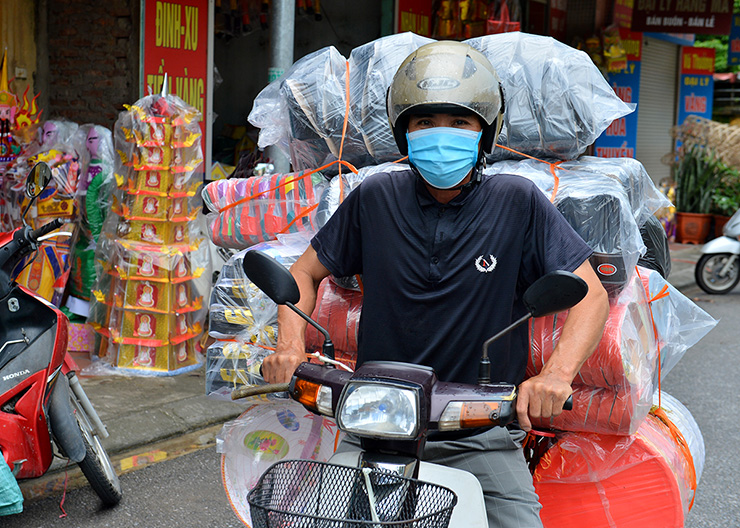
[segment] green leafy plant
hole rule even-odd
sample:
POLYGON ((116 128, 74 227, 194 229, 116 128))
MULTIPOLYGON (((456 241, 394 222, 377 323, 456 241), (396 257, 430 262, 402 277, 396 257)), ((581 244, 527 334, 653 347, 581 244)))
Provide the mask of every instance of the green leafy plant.
POLYGON ((734 168, 730 168, 716 189, 713 195, 713 213, 728 216, 730 216, 740 209, 740 171, 734 168))
POLYGON ((685 145, 684 149, 673 169, 676 186, 676 211, 681 212, 710 214, 715 204, 714 195, 723 180, 733 169, 725 164, 715 151, 704 146, 695 144, 690 146, 685 145))

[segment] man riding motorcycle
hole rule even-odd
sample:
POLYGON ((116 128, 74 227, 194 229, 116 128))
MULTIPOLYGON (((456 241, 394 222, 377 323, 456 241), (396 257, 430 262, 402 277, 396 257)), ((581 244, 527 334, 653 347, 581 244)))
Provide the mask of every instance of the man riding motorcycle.
MULTIPOLYGON (((557 347, 539 375, 524 380, 528 346, 526 325, 491 346, 492 380, 518 384, 518 426, 429 435, 423 459, 464 469, 476 475, 483 486, 490 526, 540 526, 539 505, 520 446, 533 419, 557 416, 571 392, 571 382, 600 339, 608 312, 607 296, 588 260, 591 250, 531 181, 510 175, 484 176, 485 154, 492 151, 502 124, 504 104, 499 78, 486 57, 465 43, 440 41, 420 47, 401 64, 388 91, 387 110, 399 152, 409 155, 410 170, 370 176, 347 197, 291 269, 301 291, 300 310, 312 314, 320 281, 330 274, 340 277, 363 274, 364 298, 359 333, 358 365, 369 360, 393 360, 432 366, 441 380, 476 384, 479 354, 486 339, 526 313, 520 298, 524 290, 541 276, 553 270, 573 271, 587 282, 590 292, 569 314, 557 347)), ((287 382, 305 356, 305 321, 286 308, 280 306, 277 350, 263 364, 264 379, 273 383, 287 382)))

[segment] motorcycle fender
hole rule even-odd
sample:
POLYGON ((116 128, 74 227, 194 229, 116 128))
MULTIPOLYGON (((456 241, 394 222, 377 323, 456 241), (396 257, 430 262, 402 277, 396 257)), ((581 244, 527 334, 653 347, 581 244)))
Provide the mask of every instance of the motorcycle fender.
MULTIPOLYGON (((450 520, 449 528, 488 528, 487 513, 482 489, 478 480, 473 474, 462 470, 421 461, 419 469, 418 480, 440 485, 452 490, 456 495, 458 500, 450 520)), ((358 466, 361 452, 352 450, 338 453, 331 457, 330 463, 354 467, 358 466)))
POLYGON ((49 411, 49 420, 52 434, 59 448, 72 462, 78 463, 84 459, 86 454, 86 449, 82 435, 70 404, 71 391, 67 377, 61 373, 54 384, 50 400, 49 411))
POLYGON ((449 488, 457 495, 458 502, 453 511, 450 521, 449 528, 488 528, 487 513, 482 488, 477 478, 472 474, 466 471, 436 464, 421 461, 418 480, 432 483, 449 488))
POLYGON ((702 254, 716 254, 723 253, 740 254, 740 241, 724 236, 713 239, 706 243, 702 248, 702 254))

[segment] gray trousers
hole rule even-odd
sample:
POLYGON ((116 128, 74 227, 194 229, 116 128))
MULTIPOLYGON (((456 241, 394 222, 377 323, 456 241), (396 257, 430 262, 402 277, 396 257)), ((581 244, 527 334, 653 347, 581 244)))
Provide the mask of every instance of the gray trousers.
MULTIPOLYGON (((422 460, 467 471, 477 477, 482 487, 488 515, 489 528, 541 528, 542 524, 539 515, 541 507, 534 489, 532 478, 523 455, 522 446, 526 433, 520 430, 509 431, 505 428, 495 427, 480 434, 456 440, 427 441, 422 460)), ((347 436, 340 445, 338 451, 343 451, 359 447, 356 437, 347 436)))

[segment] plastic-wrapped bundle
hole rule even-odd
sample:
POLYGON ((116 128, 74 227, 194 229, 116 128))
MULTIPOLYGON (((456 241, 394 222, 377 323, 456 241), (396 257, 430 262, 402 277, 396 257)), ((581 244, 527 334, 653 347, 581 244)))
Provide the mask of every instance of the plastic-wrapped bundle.
POLYGON ((211 292, 209 311, 209 335, 217 340, 208 350, 206 356, 206 395, 228 398, 228 393, 239 385, 265 383, 259 372, 263 358, 274 350, 277 339, 277 306, 247 278, 243 270, 243 258, 247 251, 258 251, 274 258, 288 269, 308 246, 308 238, 299 234, 281 235, 280 239, 255 245, 234 255, 225 263, 211 292))
POLYGON ((256 385, 265 383, 260 373, 260 368, 265 357, 273 351, 259 346, 241 342, 227 341, 216 341, 206 350, 205 391, 206 395, 213 398, 231 401, 230 395, 232 391, 244 385, 256 385))
MULTIPOLYGON (((464 41, 485 54, 496 70, 502 82, 506 105, 504 125, 497 143, 535 157, 554 157, 560 159, 575 159, 616 119, 632 112, 634 108, 620 100, 588 55, 552 38, 516 32, 485 36, 464 41)), ((503 149, 495 149, 491 159, 513 158, 513 154, 503 149)))
POLYGON ((347 131, 342 145, 342 136, 347 106, 347 61, 332 45, 305 56, 294 64, 281 79, 270 84, 255 99, 254 107, 249 116, 249 122, 260 128, 259 147, 263 148, 276 143, 289 153, 293 167, 299 170, 318 168, 339 158, 341 147, 343 160, 361 166, 372 163, 359 130, 360 125, 350 113, 347 119, 347 131))
POLYGON ((661 377, 664 378, 683 356, 687 350, 693 346, 711 330, 718 322, 664 279, 658 272, 640 267, 637 271, 650 298, 650 306, 661 355, 661 377))
MULTIPOLYGON (((358 329, 362 306, 362 293, 336 285, 331 279, 325 278, 318 288, 316 307, 311 317, 328 331, 335 346, 335 358, 354 370, 356 364, 358 345, 358 329)), ((306 347, 308 351, 320 350, 325 338, 313 326, 308 325, 306 331, 306 347)))
POLYGON ((668 278, 672 267, 669 244, 667 234, 663 225, 659 219, 655 216, 650 216, 647 220, 640 228, 640 232, 644 243, 646 247, 646 251, 638 260, 638 265, 654 270, 660 273, 663 278, 668 278))
POLYGON ((273 241, 259 244, 233 255, 224 265, 211 293, 209 312, 209 335, 219 340, 232 339, 246 343, 256 343, 267 346, 275 346, 277 331, 277 306, 247 278, 242 268, 243 258, 247 251, 258 251, 276 259, 288 268, 295 262, 307 245, 307 240, 301 237, 287 236, 288 243, 273 241))
POLYGON ((362 137, 369 155, 378 163, 390 162, 400 159, 400 155, 390 128, 386 111, 386 97, 387 91, 398 68, 409 55, 421 46, 434 41, 429 38, 408 32, 381 38, 353 49, 349 57, 350 79, 350 106, 355 122, 360 123, 362 137))
MULTIPOLYGON (((595 351, 584 364, 574 380, 574 402, 573 411, 562 414, 548 422, 538 425, 561 430, 595 432, 613 434, 632 434, 647 414, 652 404, 652 396, 658 381, 658 353, 649 313, 648 301, 641 281, 635 275, 617 298, 611 302, 610 311, 602 337, 595 351)), ((543 366, 549 359, 559 339, 567 314, 559 314, 533 320, 530 325, 530 352, 526 375, 532 376, 540 372, 543 366)))
POLYGON ((581 169, 589 165, 572 162, 568 170, 552 169, 549 164, 533 160, 524 160, 519 162, 506 161, 493 164, 485 170, 485 174, 507 173, 520 175, 531 180, 550 198, 574 229, 594 251, 591 262, 601 281, 610 293, 616 295, 630 278, 640 256, 646 250, 626 192, 623 187, 607 176, 581 169), (555 171, 557 181, 553 176, 551 170, 555 171))
POLYGON ((253 526, 247 495, 265 471, 275 462, 285 459, 314 460, 323 462, 329 459, 344 436, 332 419, 307 412, 301 404, 290 399, 281 399, 272 394, 265 397, 251 399, 252 404, 236 420, 225 423, 217 439, 217 451, 222 454, 221 470, 224 487, 229 497, 229 502, 239 519, 247 526, 253 526))
POLYGON ((640 161, 632 158, 605 158, 589 156, 582 156, 578 160, 561 163, 560 168, 576 171, 581 177, 587 177, 591 174, 600 174, 620 183, 626 193, 633 215, 638 226, 642 226, 656 212, 664 207, 670 207, 671 203, 655 185, 640 161))
POLYGON ((171 375, 197 369, 203 362, 199 342, 205 316, 204 298, 210 289, 210 253, 202 235, 198 189, 200 182, 195 171, 202 162, 200 116, 199 111, 175 95, 150 95, 139 100, 118 115, 113 136, 116 153, 115 177, 116 189, 96 246, 97 280, 91 296, 89 321, 101 337, 99 355, 115 367, 138 375, 171 375))
POLYGON ((306 171, 296 173, 278 174, 240 179, 217 180, 206 185, 202 192, 203 199, 206 207, 213 212, 208 214, 208 232, 211 239, 216 245, 233 248, 245 248, 264 241, 275 240, 278 234, 313 231, 317 228, 315 220, 317 206, 324 190, 328 183, 322 174, 317 172, 310 174, 306 171))
POLYGON ((549 528, 579 526, 603 526, 623 528, 650 526, 684 526, 684 519, 691 506, 704 462, 703 442, 698 427, 688 411, 676 400, 663 393, 665 412, 658 411, 647 416, 634 435, 620 436, 599 434, 567 433, 558 436, 557 443, 544 454, 534 472, 535 489, 543 507, 540 514, 544 525, 549 528))
MULTIPOLYGON (((247 343, 254 342, 269 346, 275 346, 277 333, 277 306, 247 278, 242 269, 243 257, 247 251, 243 251, 231 257, 224 265, 211 293, 209 312, 209 335, 217 339, 233 339, 247 343)), ((291 248, 283 246, 275 241, 254 246, 249 250, 256 250, 277 258, 288 268, 301 253, 294 253, 291 248)))
POLYGON ((81 154, 81 171, 77 191, 81 212, 79 236, 73 250, 70 278, 69 296, 66 305, 75 314, 87 317, 89 310, 88 305, 92 289, 96 281, 95 262, 95 248, 106 216, 111 206, 111 194, 115 184, 114 171, 115 153, 110 129, 97 125, 87 124, 78 128, 77 135, 84 140, 85 148, 81 154))

